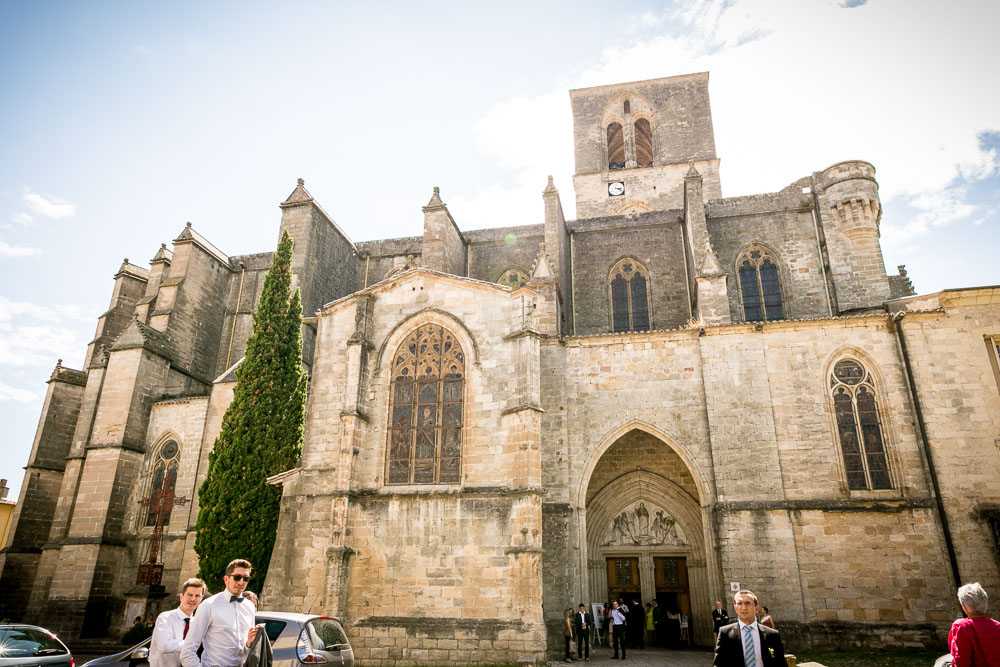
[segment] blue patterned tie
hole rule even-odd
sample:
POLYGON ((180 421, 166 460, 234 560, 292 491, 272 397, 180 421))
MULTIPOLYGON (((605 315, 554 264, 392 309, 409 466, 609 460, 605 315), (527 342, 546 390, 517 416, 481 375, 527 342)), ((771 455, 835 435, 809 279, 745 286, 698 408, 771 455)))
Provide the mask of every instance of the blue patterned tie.
POLYGON ((744 656, 744 661, 745 667, 756 667, 756 662, 753 639, 751 633, 753 629, 749 626, 744 626, 744 643, 745 647, 744 656))

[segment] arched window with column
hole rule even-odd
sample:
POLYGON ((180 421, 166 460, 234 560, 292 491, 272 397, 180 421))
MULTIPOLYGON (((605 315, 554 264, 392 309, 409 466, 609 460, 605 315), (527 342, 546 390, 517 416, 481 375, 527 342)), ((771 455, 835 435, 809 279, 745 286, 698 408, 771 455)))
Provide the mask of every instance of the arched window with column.
MULTIPOLYGON (((157 449, 152 461, 146 493, 143 498, 153 498, 159 491, 164 495, 169 495, 175 491, 178 469, 180 448, 176 440, 168 440, 157 449)), ((157 518, 154 503, 150 503, 141 524, 148 527, 157 525, 157 518)), ((168 525, 170 517, 170 512, 168 507, 163 518, 163 525, 168 525)))
POLYGON ((843 458, 848 487, 852 490, 879 490, 892 488, 888 459, 878 403, 876 386, 871 374, 862 363, 852 358, 844 358, 835 364, 829 380, 837 426, 838 438, 843 458))
POLYGON ((773 251, 760 244, 753 244, 742 253, 737 261, 737 273, 744 320, 748 322, 781 320, 786 318, 779 276, 777 259, 773 251))
POLYGON ((646 118, 639 118, 633 123, 636 161, 638 167, 645 167, 652 166, 653 162, 653 157, 652 134, 650 123, 646 118))
POLYGON ((625 157, 625 148, 623 127, 620 123, 614 122, 607 125, 608 170, 624 169, 626 160, 625 157))
POLYGON ((624 258, 615 264, 609 275, 609 285, 613 332, 638 331, 647 331, 650 327, 648 288, 648 273, 641 263, 631 258, 624 258))
POLYGON ((465 357, 459 342, 451 332, 436 324, 424 324, 409 334, 397 349, 392 361, 386 475, 387 484, 455 484, 460 482, 461 468, 465 357))

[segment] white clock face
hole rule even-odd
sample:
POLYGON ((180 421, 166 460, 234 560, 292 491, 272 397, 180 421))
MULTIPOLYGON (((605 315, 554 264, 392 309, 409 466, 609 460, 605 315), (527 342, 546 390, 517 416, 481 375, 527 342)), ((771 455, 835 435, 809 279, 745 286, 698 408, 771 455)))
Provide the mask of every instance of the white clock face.
POLYGON ((609 182, 608 185, 608 192, 609 196, 622 196, 625 192, 625 186, 623 182, 609 182))

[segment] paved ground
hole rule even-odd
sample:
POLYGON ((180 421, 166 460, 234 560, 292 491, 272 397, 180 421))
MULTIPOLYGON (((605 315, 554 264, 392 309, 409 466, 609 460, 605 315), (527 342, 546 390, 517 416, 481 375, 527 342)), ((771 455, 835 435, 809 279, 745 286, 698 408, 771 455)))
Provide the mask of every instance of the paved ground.
MULTIPOLYGON (((613 650, 600 645, 591 651, 590 661, 573 660, 575 664, 598 667, 609 667, 613 665, 623 666, 628 665, 655 665, 663 667, 710 667, 713 659, 713 654, 711 650, 704 649, 684 650, 672 650, 652 648, 640 649, 631 649, 627 651, 627 657, 624 661, 612 659, 613 650)), ((559 664, 559 660, 550 660, 550 664, 559 664)))

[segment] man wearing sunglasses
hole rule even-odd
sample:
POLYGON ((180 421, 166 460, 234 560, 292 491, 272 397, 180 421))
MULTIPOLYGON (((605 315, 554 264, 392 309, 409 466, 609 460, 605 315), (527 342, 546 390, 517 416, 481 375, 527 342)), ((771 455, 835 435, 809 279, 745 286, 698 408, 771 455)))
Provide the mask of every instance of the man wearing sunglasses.
POLYGON ((241 667, 245 661, 249 646, 253 643, 259 629, 254 623, 255 606, 242 595, 250 580, 252 564, 242 559, 237 559, 228 564, 224 578, 225 590, 203 601, 192 621, 181 652, 182 667, 241 667), (199 646, 204 647, 200 659, 197 653, 199 646))

